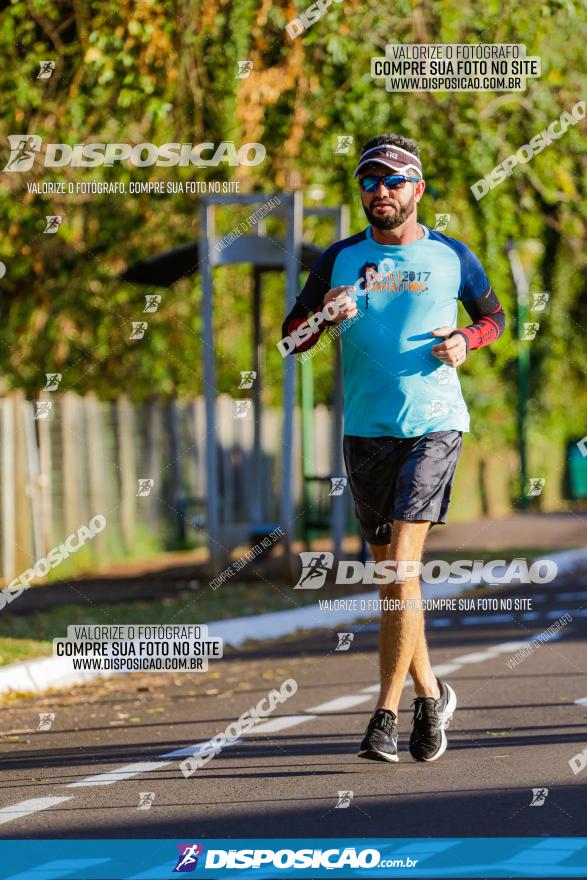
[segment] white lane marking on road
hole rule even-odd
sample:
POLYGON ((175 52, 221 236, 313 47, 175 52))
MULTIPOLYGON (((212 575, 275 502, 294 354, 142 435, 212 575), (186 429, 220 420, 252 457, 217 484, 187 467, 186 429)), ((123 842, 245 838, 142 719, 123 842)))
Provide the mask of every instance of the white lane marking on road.
POLYGON ((256 736, 259 734, 272 733, 287 729, 310 720, 313 720, 318 716, 309 714, 305 715, 299 715, 281 716, 255 726, 251 731, 249 736, 256 736))
POLYGON ((329 713, 340 712, 370 700, 371 694, 357 694, 339 697, 310 708, 307 711, 311 713, 329 713))
POLYGON ((463 656, 459 658, 460 664, 467 664, 484 662, 485 660, 494 659, 496 654, 490 649, 484 651, 478 652, 473 652, 469 654, 463 656))
MULTIPOLYGON (((68 787, 76 787, 109 784, 136 776, 141 773, 167 766, 170 762, 166 761, 160 762, 152 761, 126 765, 116 770, 90 777, 68 785, 68 787)), ((439 665, 436 669, 437 674, 445 675, 460 668, 462 664, 481 662, 494 658, 501 654, 515 651, 528 644, 532 639, 501 643, 481 652, 472 652, 453 659, 450 663, 439 665)), ((317 718, 318 714, 300 714, 274 718, 253 728, 250 735, 254 737, 258 734, 272 733, 287 729, 317 718)), ((26 801, 0 811, 0 821, 7 821, 37 810, 44 809, 69 798, 49 797, 26 801), (1 818, 8 811, 13 811, 28 804, 42 805, 27 811, 14 812, 10 818, 1 818)), ((362 703, 364 694, 374 693, 379 690, 379 685, 373 685, 363 689, 362 695, 350 695, 329 701, 331 705, 344 700, 356 700, 360 696, 362 703)), ((162 757, 178 757, 193 754, 190 746, 161 756, 162 757)), ((412 683, 412 679, 408 677, 406 684, 412 683)), ((582 705, 584 701, 574 701, 582 705)), ((359 705, 358 701, 352 704, 359 705)), ((320 708, 316 706, 313 711, 320 708)))
MULTIPOLYGON (((375 684, 362 689, 362 693, 369 694, 378 693, 380 689, 380 684, 375 684)), ((413 684, 413 680, 411 676, 407 676, 404 685, 406 687, 413 684)))
POLYGON ((434 671, 437 676, 447 675, 453 672, 458 670, 461 665, 450 661, 450 663, 442 664, 434 667, 434 671))
POLYGON ((131 778, 142 773, 160 769, 171 763, 167 761, 144 761, 126 765, 116 769, 84 778, 84 779, 68 784, 67 787, 81 787, 112 784, 119 781, 131 778))
POLYGON ((499 654, 518 650, 526 645, 532 639, 528 638, 528 639, 512 641, 499 644, 494 646, 490 649, 494 652, 496 656, 499 654))
POLYGON ((73 796, 51 796, 45 797, 29 799, 0 809, 0 824, 4 824, 11 821, 45 810, 63 802, 73 799, 73 796))
MULTIPOLYGON (((198 743, 195 743, 190 746, 185 747, 165 753, 160 756, 162 758, 170 758, 187 756, 191 756, 203 750, 207 750, 210 748, 217 749, 217 743, 212 744, 211 740, 210 740, 198 743)), ((220 748, 224 749, 242 742, 241 738, 231 740, 226 739, 220 740, 216 740, 220 748)))
POLYGON ((481 652, 473 652, 453 658, 451 663, 459 666, 465 664, 472 662, 482 662, 488 659, 493 659, 500 654, 513 652, 527 645, 531 639, 507 642, 495 645, 481 652), (476 658, 471 661, 470 657, 476 658))

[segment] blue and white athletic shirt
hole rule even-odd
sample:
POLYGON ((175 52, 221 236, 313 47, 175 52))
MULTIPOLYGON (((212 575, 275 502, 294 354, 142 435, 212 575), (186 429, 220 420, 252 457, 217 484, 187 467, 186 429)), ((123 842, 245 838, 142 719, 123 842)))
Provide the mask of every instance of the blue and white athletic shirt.
POLYGON ((469 431, 470 420, 456 370, 440 361, 430 350, 444 338, 431 336, 431 331, 444 326, 457 327, 457 304, 460 299, 471 314, 475 311, 474 302, 491 291, 488 279, 477 257, 463 243, 423 226, 424 238, 405 245, 381 245, 372 238, 371 227, 347 239, 338 242, 324 252, 313 268, 292 312, 299 314, 320 311, 327 290, 340 285, 352 285, 360 315, 341 325, 344 385, 344 434, 366 437, 389 436, 407 438, 443 430, 469 431))

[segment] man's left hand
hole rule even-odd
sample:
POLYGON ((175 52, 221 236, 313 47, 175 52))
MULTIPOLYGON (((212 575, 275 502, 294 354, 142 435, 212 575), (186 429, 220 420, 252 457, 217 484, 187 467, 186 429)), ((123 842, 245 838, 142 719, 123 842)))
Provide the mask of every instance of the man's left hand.
POLYGON ((448 365, 453 367, 460 366, 466 360, 467 354, 467 345, 464 338, 459 334, 451 336, 457 328, 445 326, 432 331, 432 335, 438 337, 444 337, 445 341, 437 344, 431 348, 431 352, 442 361, 448 365))

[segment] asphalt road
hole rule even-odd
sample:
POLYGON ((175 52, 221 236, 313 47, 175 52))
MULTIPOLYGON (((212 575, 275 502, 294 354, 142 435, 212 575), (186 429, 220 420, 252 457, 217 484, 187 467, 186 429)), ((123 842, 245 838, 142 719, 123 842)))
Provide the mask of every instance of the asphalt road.
POLYGON ((576 577, 548 585, 497 589, 491 595, 533 597, 532 611, 505 620, 488 613, 428 613, 429 639, 434 666, 454 687, 460 703, 449 733, 449 750, 436 764, 416 764, 407 751, 413 693, 409 685, 405 688, 400 711, 400 764, 390 765, 359 760, 354 756, 373 706, 377 677, 377 635, 374 623, 347 627, 355 636, 349 651, 336 651, 337 636, 327 631, 264 645, 262 649, 230 654, 202 674, 135 674, 19 702, 2 710, 0 838, 185 838, 234 837, 582 836, 586 835, 585 784, 587 769, 575 775, 568 761, 587 747, 587 690, 585 641, 587 634, 587 578, 576 577), (180 772, 177 751, 190 754, 289 677, 298 681, 298 692, 274 712, 263 727, 230 746, 187 780, 180 772), (558 639, 536 644, 534 652, 512 669, 506 663, 531 638, 541 633, 567 612, 573 617, 558 639), (56 714, 49 731, 38 731, 39 712, 56 714), (541 805, 531 806, 534 789, 549 789, 541 805), (137 808, 144 792, 151 807, 137 808))

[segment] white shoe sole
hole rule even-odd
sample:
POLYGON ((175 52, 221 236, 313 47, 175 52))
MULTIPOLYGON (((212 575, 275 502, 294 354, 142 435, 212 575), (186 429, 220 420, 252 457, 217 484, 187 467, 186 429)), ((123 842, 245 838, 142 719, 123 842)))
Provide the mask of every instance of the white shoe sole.
POLYGON ((446 708, 442 714, 441 725, 441 735, 442 739, 440 748, 436 754, 430 758, 426 758, 421 761, 427 763, 435 761, 443 755, 446 750, 448 745, 445 730, 449 725, 457 706, 457 698, 453 689, 445 682, 443 682, 449 694, 449 699, 446 708))
POLYGON ((357 757, 370 760, 381 761, 392 763, 400 762, 398 755, 390 755, 374 748, 360 751, 357 755, 357 757))

